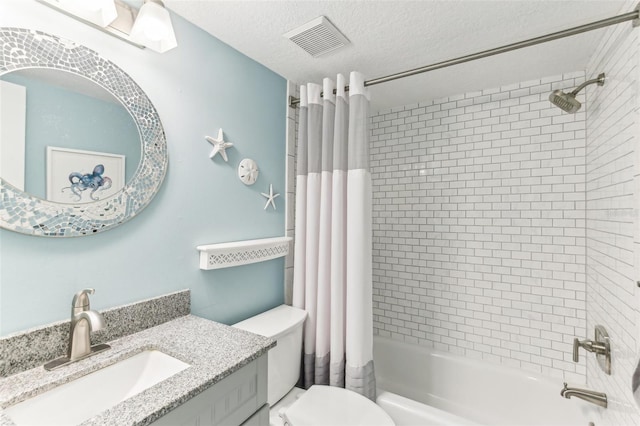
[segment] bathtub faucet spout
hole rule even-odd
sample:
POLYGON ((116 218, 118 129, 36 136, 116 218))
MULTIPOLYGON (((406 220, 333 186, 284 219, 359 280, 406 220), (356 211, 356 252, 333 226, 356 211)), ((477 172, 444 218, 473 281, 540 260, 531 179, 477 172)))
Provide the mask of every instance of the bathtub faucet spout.
POLYGON ((561 396, 568 399, 574 396, 584 400, 602 407, 607 409, 607 397, 605 393, 597 392, 589 390, 576 388, 569 388, 565 381, 564 386, 561 392, 561 396))

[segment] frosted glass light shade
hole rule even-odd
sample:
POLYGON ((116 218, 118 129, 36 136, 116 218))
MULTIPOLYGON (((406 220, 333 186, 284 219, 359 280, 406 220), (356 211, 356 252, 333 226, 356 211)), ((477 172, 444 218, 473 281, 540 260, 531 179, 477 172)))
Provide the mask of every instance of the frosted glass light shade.
POLYGON ((116 19, 118 15, 114 1, 115 0, 59 0, 58 4, 61 8, 74 15, 100 26, 105 27, 107 26, 116 19))
POLYGON ((130 34, 130 38, 134 41, 143 45, 155 51, 162 53, 167 51, 176 47, 177 43, 169 13, 161 2, 156 0, 146 0, 144 4, 140 9, 130 34))

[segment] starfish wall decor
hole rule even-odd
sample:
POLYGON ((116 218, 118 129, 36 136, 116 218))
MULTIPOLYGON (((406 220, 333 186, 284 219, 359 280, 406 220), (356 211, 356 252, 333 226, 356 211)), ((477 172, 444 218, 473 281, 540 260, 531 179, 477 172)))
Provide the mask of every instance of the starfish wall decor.
POLYGON ((281 194, 274 194, 272 184, 270 184, 270 190, 269 194, 265 193, 261 193, 261 195, 267 198, 267 201, 265 205, 264 210, 266 210, 270 204, 272 205, 274 210, 276 210, 275 199, 281 194))
POLYGON ((218 137, 214 138, 209 136, 205 136, 206 140, 214 146, 214 147, 209 156, 212 159, 219 153, 226 163, 228 162, 228 158, 225 150, 233 146, 233 143, 224 141, 222 128, 220 128, 218 133, 218 137))

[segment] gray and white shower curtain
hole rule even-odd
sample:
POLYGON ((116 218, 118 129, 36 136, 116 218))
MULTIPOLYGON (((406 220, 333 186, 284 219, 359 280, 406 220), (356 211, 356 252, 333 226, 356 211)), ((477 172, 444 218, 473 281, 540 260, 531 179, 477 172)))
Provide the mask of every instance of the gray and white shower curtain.
POLYGON ((345 91, 345 77, 339 74, 335 82, 325 78, 322 85, 310 83, 300 88, 300 99, 297 160, 293 305, 307 311, 309 315, 304 327, 303 382, 305 388, 318 384, 345 387, 375 400, 375 381, 373 363, 372 269, 371 180, 369 165, 369 94, 361 74, 353 72, 350 76, 348 97, 345 91))

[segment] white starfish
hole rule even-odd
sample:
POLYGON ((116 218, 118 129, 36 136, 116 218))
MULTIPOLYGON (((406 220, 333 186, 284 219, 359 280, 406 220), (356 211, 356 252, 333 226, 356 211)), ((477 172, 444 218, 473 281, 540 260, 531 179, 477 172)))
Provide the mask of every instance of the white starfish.
POLYGON ((263 193, 261 193, 261 195, 267 198, 267 202, 264 208, 265 211, 269 205, 270 204, 272 205, 274 210, 276 210, 275 202, 275 198, 279 196, 281 194, 274 194, 272 184, 270 184, 270 190, 269 194, 263 193))
POLYGON ((214 158, 216 154, 219 153, 226 163, 228 162, 228 158, 225 150, 233 146, 233 143, 229 142, 225 142, 223 138, 223 131, 220 127, 217 139, 209 136, 205 136, 206 140, 213 145, 213 149, 210 154, 210 158, 214 158))

